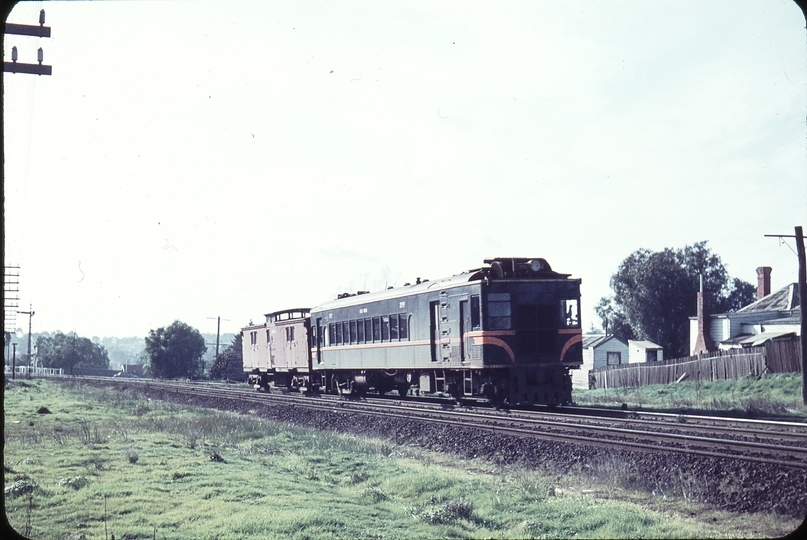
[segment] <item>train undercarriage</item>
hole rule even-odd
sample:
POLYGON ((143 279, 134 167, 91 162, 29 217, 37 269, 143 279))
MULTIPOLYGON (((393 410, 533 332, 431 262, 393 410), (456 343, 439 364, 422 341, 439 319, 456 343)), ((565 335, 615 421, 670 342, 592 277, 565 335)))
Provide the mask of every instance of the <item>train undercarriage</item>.
POLYGON ((367 394, 384 395, 395 391, 402 398, 411 395, 436 395, 449 396, 458 402, 465 398, 483 399, 498 407, 528 406, 537 404, 552 405, 570 403, 572 390, 571 377, 567 366, 556 365, 552 366, 529 366, 500 369, 366 370, 329 370, 310 372, 254 372, 249 374, 249 383, 257 389, 268 391, 273 388, 285 391, 320 392, 349 396, 363 396, 367 394))

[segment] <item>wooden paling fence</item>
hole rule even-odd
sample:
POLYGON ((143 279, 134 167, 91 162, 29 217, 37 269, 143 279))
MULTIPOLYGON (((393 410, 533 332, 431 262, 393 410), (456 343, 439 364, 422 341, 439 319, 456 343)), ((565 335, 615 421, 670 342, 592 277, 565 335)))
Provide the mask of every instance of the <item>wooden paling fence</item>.
POLYGON ((682 380, 697 381, 734 380, 749 376, 759 376, 765 373, 801 372, 801 350, 798 340, 773 340, 763 346, 747 349, 728 351, 720 351, 707 356, 672 359, 659 362, 628 364, 599 368, 588 373, 591 388, 612 388, 674 383, 682 380))

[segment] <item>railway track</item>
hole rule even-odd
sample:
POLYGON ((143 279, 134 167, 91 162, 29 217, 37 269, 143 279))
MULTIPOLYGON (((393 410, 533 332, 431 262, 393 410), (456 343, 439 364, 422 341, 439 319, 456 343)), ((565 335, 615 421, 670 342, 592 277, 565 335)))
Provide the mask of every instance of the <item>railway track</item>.
POLYGON ((521 437, 528 437, 624 450, 661 453, 668 452, 756 462, 803 469, 807 469, 807 424, 799 423, 651 413, 626 412, 620 417, 597 415, 595 410, 576 409, 574 415, 563 411, 499 411, 481 408, 417 402, 400 399, 383 399, 372 397, 359 400, 330 395, 304 396, 299 394, 259 393, 246 388, 133 379, 117 380, 102 378, 106 383, 141 385, 191 397, 195 399, 234 400, 259 406, 274 407, 281 406, 298 407, 340 414, 358 414, 437 424, 521 437))

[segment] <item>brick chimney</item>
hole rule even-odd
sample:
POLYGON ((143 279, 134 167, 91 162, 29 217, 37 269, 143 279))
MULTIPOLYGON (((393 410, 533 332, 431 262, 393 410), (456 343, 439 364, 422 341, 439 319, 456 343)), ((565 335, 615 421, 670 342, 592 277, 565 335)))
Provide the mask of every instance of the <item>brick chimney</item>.
POLYGON ((771 267, 759 267, 756 269, 758 278, 757 293, 757 300, 761 299, 770 294, 771 292, 771 284, 770 277, 772 269, 771 267))
POLYGON ((704 295, 703 288, 703 281, 701 275, 700 290, 697 294, 697 316, 698 334, 694 348, 692 352, 693 355, 699 355, 716 350, 712 342, 710 332, 710 320, 708 311, 709 305, 709 298, 704 295))

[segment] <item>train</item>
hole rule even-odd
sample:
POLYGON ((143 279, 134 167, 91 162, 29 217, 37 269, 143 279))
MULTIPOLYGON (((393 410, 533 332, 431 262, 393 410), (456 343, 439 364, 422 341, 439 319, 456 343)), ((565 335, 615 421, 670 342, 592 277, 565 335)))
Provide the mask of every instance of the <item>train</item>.
POLYGON ((444 279, 422 280, 377 292, 344 293, 315 307, 286 309, 265 314, 265 322, 242 328, 243 363, 248 383, 257 389, 333 393, 348 396, 396 393, 402 398, 411 395, 441 395, 460 402, 471 397, 503 407, 564 404, 572 401, 571 369, 579 369, 582 363, 582 330, 580 318, 580 279, 553 270, 544 258, 496 257, 483 260, 483 266, 444 279))

